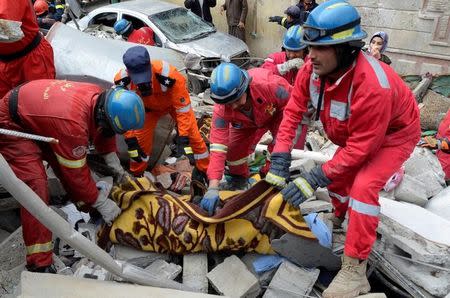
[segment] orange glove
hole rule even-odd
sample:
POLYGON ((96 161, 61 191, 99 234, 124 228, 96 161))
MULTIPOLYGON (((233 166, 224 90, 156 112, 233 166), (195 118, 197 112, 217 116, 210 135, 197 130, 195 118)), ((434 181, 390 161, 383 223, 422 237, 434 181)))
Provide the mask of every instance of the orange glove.
POLYGON ((426 148, 440 150, 446 153, 450 153, 450 144, 449 140, 445 138, 443 139, 437 139, 433 136, 426 136, 419 143, 421 147, 426 148))

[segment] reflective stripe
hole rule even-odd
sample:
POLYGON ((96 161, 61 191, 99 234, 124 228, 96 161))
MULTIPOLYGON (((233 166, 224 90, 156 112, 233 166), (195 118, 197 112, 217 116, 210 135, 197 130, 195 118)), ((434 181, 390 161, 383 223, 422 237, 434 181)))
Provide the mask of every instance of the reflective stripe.
POLYGON ((194 159, 198 160, 201 159, 205 159, 205 158, 209 157, 209 153, 207 150, 206 152, 199 154, 194 154, 194 159))
POLYGON ((313 196, 314 192, 314 190, 308 182, 304 178, 300 177, 298 178, 297 178, 293 181, 295 184, 307 198, 309 198, 313 196))
POLYGON ((352 210, 357 212, 360 213, 371 216, 378 216, 380 212, 380 206, 368 204, 363 202, 361 202, 353 198, 350 198, 349 207, 350 208, 352 208, 352 210))
POLYGON ((86 163, 86 157, 82 158, 84 159, 74 160, 70 160, 63 157, 55 153, 58 163, 68 168, 82 168, 86 163))
MULTIPOLYGON (((317 81, 319 78, 319 76, 314 73, 312 73, 310 77, 309 89, 312 105, 315 108, 313 109, 317 109, 318 102, 319 96, 319 87, 314 84, 314 81, 317 81)), ((322 103, 321 110, 325 109, 324 108, 324 105, 322 103)))
POLYGON ((210 151, 213 152, 222 152, 226 153, 228 148, 228 147, 222 144, 210 144, 210 151))
MULTIPOLYGON (((170 64, 163 60, 162 63, 162 68, 161 75, 168 78, 170 70, 170 64)), ((161 84, 160 84, 162 91, 165 92, 167 91, 167 87, 165 85, 161 84)))
POLYGON ((184 113, 189 112, 190 108, 191 110, 191 105, 189 104, 185 106, 176 110, 177 113, 184 113))
POLYGON ((390 89, 390 85, 387 76, 380 63, 377 59, 372 56, 362 52, 364 56, 371 66, 375 73, 380 84, 382 88, 389 89, 390 89))
POLYGON ((337 199, 342 203, 344 203, 348 201, 349 200, 349 196, 342 196, 336 193, 329 191, 328 192, 330 196, 335 198, 337 199))
POLYGON ((132 158, 138 157, 139 153, 138 155, 138 150, 130 150, 132 151, 128 151, 129 156, 132 158))
POLYGON ((330 117, 337 119, 341 121, 347 120, 349 116, 348 113, 347 103, 334 100, 331 100, 330 113, 330 117))
POLYGON ((51 252, 53 249, 53 245, 51 241, 50 242, 37 244, 29 246, 26 247, 27 253, 27 255, 29 255, 37 253, 42 253, 51 252))
POLYGON ((192 154, 193 152, 192 148, 190 147, 184 147, 184 150, 186 154, 192 154))
POLYGON ((249 157, 247 156, 238 160, 232 161, 228 161, 227 159, 227 164, 231 166, 236 166, 241 165, 247 163, 249 157))

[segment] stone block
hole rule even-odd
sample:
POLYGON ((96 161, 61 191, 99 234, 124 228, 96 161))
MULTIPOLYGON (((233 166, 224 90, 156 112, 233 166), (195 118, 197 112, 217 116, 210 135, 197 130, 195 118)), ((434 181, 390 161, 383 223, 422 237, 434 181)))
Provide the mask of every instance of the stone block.
POLYGON ((255 260, 265 255, 254 253, 246 253, 241 259, 241 260, 246 266, 248 270, 258 278, 261 287, 265 287, 269 284, 273 277, 276 272, 277 269, 273 269, 262 273, 263 274, 257 274, 254 268, 253 263, 255 260))
POLYGON ((290 168, 290 171, 297 171, 295 170, 302 172, 308 172, 313 169, 316 165, 316 164, 313 160, 309 159, 299 159, 297 160, 292 160, 290 168))
POLYGON ((404 164, 405 169, 405 173, 413 177, 416 177, 421 175, 426 171, 430 170, 434 172, 440 184, 445 184, 445 174, 443 171, 439 161, 437 158, 430 150, 418 147, 416 147, 413 152, 409 159, 404 164))
POLYGON ((310 268, 322 266, 331 271, 340 269, 341 265, 341 261, 339 257, 333 254, 332 250, 321 246, 317 240, 313 240, 297 236, 287 233, 279 239, 272 240, 271 246, 277 253, 286 258, 297 265, 310 268))
POLYGON ((311 201, 307 201, 300 204, 300 209, 302 214, 307 214, 315 212, 331 212, 333 208, 332 204, 324 201, 318 200, 315 200, 311 201))
POLYGON ((245 265, 237 256, 233 255, 223 260, 225 261, 217 266, 206 275, 214 288, 219 294, 231 297, 256 297, 259 291, 259 283, 255 276, 247 269, 245 265))
POLYGON ((196 291, 206 293, 208 292, 208 280, 206 276, 208 272, 208 261, 206 253, 201 253, 197 254, 188 254, 183 256, 183 275, 182 273, 183 282, 186 286, 190 287, 196 291))
POLYGON ((283 261, 272 280, 263 297, 266 298, 272 298, 304 297, 309 295, 319 275, 320 271, 319 269, 308 269, 299 267, 287 261, 283 261))
POLYGON ((424 183, 425 185, 425 190, 428 198, 432 197, 436 195, 444 189, 444 186, 440 183, 439 178, 433 171, 429 170, 417 176, 416 175, 416 179, 424 183))
POLYGON ((450 221, 450 187, 447 187, 430 199, 425 207, 425 209, 426 209, 435 214, 438 215, 447 220, 450 221))
POLYGON ((25 262, 26 251, 25 246, 23 240, 22 232, 22 228, 19 228, 3 241, 0 245, 0 270, 9 270, 17 267, 25 262))
POLYGON ((163 254, 151 252, 141 251, 134 248, 128 247, 123 245, 115 244, 112 249, 112 254, 115 260, 125 261, 128 263, 135 265, 139 267, 144 268, 148 267, 150 264, 159 259, 164 260, 169 260, 169 256, 167 254, 163 254))
POLYGON ((178 265, 173 263, 169 263, 163 260, 159 259, 157 260, 156 260, 152 263, 146 268, 144 268, 156 276, 160 277, 163 279, 168 279, 173 280, 181 273, 182 269, 182 267, 178 265))
POLYGON ((418 180, 408 175, 404 175, 402 182, 399 184, 395 190, 394 195, 396 199, 402 201, 412 203, 420 206, 424 206, 428 202, 427 197, 426 188, 425 184, 418 180))

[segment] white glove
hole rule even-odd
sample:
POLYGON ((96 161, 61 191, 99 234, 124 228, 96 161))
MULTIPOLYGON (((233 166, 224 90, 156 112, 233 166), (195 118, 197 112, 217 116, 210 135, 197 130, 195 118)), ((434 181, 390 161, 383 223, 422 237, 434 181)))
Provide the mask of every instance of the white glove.
POLYGON ((297 68, 295 69, 299 69, 304 63, 302 59, 300 58, 295 58, 290 60, 289 60, 281 64, 276 65, 279 72, 281 76, 285 74, 291 70, 297 68))
POLYGON ((109 167, 113 169, 115 178, 115 181, 120 184, 125 182, 129 180, 132 176, 121 166, 120 161, 116 153, 112 152, 107 154, 103 155, 103 157, 106 163, 109 167))
POLYGON ((96 202, 91 206, 98 210, 102 216, 105 222, 109 225, 111 225, 115 218, 121 213, 121 209, 111 200, 107 198, 111 190, 112 186, 108 183, 103 181, 99 181, 96 185, 99 190, 99 193, 96 202))

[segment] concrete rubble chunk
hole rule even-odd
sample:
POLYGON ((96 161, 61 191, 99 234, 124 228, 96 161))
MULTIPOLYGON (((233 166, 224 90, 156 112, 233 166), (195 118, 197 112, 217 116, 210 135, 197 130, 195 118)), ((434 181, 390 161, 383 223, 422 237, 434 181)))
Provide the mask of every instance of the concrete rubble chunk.
POLYGON ((327 202, 331 202, 331 198, 330 197, 327 189, 325 188, 319 188, 315 191, 314 195, 316 196, 317 200, 319 200, 327 202))
POLYGON ((112 279, 112 275, 108 271, 101 267, 95 264, 87 259, 83 259, 85 260, 76 266, 78 267, 74 272, 73 276, 79 278, 86 278, 98 280, 107 281, 112 279))
POLYGON ((426 189, 425 183, 423 183, 417 179, 405 174, 402 181, 395 190, 394 195, 396 199, 402 201, 407 202, 421 206, 424 206, 428 202, 425 187, 426 189))
POLYGON ((53 254, 53 263, 56 269, 58 274, 67 275, 73 275, 73 272, 70 267, 66 266, 57 255, 53 254))
POLYGON ((290 171, 295 171, 297 170, 301 172, 308 172, 312 170, 316 165, 316 163, 311 159, 300 159, 296 160, 292 160, 290 168, 290 171))
POLYGON ((338 270, 341 266, 341 260, 337 255, 333 254, 331 250, 320 245, 318 241, 297 236, 287 233, 279 239, 274 239, 271 244, 273 249, 279 254, 297 265, 310 268, 315 267, 324 267, 328 270, 338 270))
POLYGON ((25 245, 23 241, 22 230, 21 227, 6 238, 0 245, 0 270, 9 270, 18 266, 22 264, 25 260, 26 252, 25 245))
POLYGON ((149 271, 154 274, 154 275, 162 278, 163 279, 168 279, 173 280, 181 273, 182 269, 182 267, 178 265, 173 263, 169 263, 163 260, 159 259, 157 260, 156 260, 146 268, 145 269, 149 271))
POLYGON ((416 179, 424 183, 425 185, 425 189, 427 197, 428 198, 432 197, 436 195, 444 189, 443 185, 440 181, 438 176, 433 171, 429 170, 417 176, 416 175, 416 179))
POLYGON ((438 215, 447 220, 450 221, 450 187, 447 187, 435 196, 430 199, 425 207, 425 209, 426 209, 435 214, 438 215))
POLYGON ((308 269, 299 267, 288 261, 283 261, 272 280, 263 297, 266 298, 276 298, 301 297, 307 295, 309 295, 319 275, 320 271, 319 269, 308 269))
POLYGON ((415 177, 422 175, 426 171, 430 170, 434 172, 440 183, 441 184, 445 184, 445 174, 443 171, 439 161, 435 155, 429 150, 424 148, 416 147, 408 160, 404 164, 405 169, 405 173, 410 176, 415 177))
POLYGON ((276 272, 277 268, 270 270, 266 271, 261 274, 256 273, 255 268, 254 270, 253 262, 258 259, 265 255, 254 253, 246 253, 241 259, 241 260, 246 266, 248 270, 258 278, 261 287, 269 286, 268 285, 276 272))
POLYGON ((115 244, 112 249, 112 256, 117 260, 124 261, 142 268, 145 268, 155 261, 159 259, 164 260, 169 260, 169 256, 167 254, 163 254, 151 252, 141 251, 134 248, 128 247, 123 245, 115 244))
POLYGON ((206 253, 200 253, 198 254, 188 254, 183 256, 183 270, 182 279, 184 284, 199 292, 208 293, 208 280, 206 276, 208 272, 208 261, 206 253))
POLYGON ((21 278, 21 295, 18 297, 49 298, 69 297, 74 298, 94 298, 105 297, 112 298, 135 297, 187 298, 208 297, 212 298, 217 296, 200 293, 190 292, 154 287, 136 285, 89 279, 79 279, 61 275, 26 272, 23 272, 21 278))
POLYGON ((217 266, 207 274, 208 279, 219 294, 231 297, 256 297, 259 292, 259 283, 255 276, 247 269, 245 265, 237 256, 233 255, 223 260, 225 261, 217 266))
POLYGON ((333 208, 333 207, 331 203, 319 200, 314 200, 312 201, 307 201, 300 204, 300 209, 302 214, 307 214, 315 212, 322 212, 326 211, 327 212, 331 212, 333 208))

